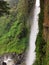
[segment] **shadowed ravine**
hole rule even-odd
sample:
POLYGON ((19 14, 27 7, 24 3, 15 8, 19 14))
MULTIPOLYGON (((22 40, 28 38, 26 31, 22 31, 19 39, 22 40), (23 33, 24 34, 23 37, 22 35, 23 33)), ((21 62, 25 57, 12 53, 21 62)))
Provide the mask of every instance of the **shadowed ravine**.
POLYGON ((40 1, 39 0, 36 0, 36 3, 35 3, 34 14, 32 16, 33 19, 30 20, 30 22, 32 22, 32 26, 31 25, 30 40, 29 40, 29 49, 27 54, 27 58, 26 58, 26 65, 32 65, 34 62, 36 57, 36 52, 35 52, 35 48, 37 47, 35 46, 36 38, 37 38, 37 35, 39 31, 39 29, 38 29, 38 18, 39 18, 38 14, 40 13, 40 1), (34 15, 34 16, 33 16, 34 15))

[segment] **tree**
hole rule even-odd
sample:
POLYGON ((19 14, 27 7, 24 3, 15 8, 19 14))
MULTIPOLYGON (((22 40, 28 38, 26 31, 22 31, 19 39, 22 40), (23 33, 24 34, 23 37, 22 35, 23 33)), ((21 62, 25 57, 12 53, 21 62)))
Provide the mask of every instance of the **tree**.
POLYGON ((9 8, 7 2, 6 2, 2 0, 1 2, 0 0, 0 16, 1 16, 5 14, 9 14, 9 8))

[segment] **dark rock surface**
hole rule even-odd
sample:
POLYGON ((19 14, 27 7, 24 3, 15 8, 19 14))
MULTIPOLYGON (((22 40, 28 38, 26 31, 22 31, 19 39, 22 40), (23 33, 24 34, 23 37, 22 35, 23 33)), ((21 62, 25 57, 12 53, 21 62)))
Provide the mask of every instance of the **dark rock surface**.
POLYGON ((5 54, 1 56, 0 57, 0 65, 25 65, 25 53, 21 54, 12 53, 8 53, 6 54, 5 54))

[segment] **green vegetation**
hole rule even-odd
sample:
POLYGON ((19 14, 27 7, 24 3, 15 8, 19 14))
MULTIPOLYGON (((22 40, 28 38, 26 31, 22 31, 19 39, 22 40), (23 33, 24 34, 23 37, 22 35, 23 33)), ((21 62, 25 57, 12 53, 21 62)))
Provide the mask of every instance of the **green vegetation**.
POLYGON ((0 16, 1 16, 6 13, 7 14, 9 14, 9 10, 8 12, 9 8, 7 2, 1 0, 0 3, 0 16))
POLYGON ((46 50, 46 65, 49 65, 49 40, 47 41, 46 50))
POLYGON ((28 39, 29 34, 29 30, 27 25, 27 21, 29 8, 28 5, 29 7, 29 2, 25 0, 19 0, 16 11, 9 15, 0 17, 0 54, 8 53, 11 52, 9 53, 14 52, 15 52, 19 54, 25 51, 27 47, 28 43, 28 41, 29 37, 28 39))

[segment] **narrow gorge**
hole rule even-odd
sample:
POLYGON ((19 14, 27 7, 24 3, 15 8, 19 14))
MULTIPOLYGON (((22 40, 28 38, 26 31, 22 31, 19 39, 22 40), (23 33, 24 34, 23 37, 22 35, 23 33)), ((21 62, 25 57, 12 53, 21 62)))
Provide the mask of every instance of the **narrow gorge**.
POLYGON ((49 0, 0 0, 0 65, 49 65, 49 0))

